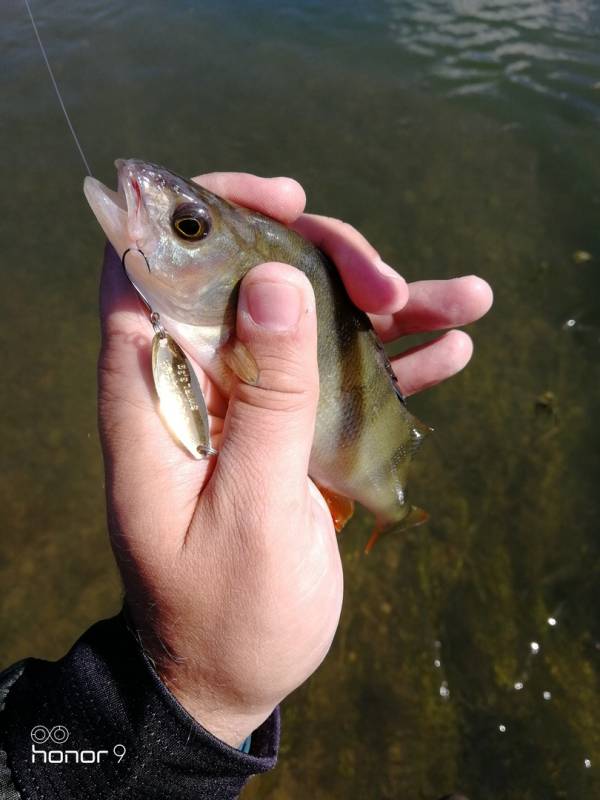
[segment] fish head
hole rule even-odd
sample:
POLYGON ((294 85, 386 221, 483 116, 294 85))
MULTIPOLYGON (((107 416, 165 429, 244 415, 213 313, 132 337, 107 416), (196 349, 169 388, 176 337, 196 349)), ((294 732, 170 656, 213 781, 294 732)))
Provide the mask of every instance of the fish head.
POLYGON ((219 325, 230 319, 238 283, 247 268, 244 264, 243 254, 246 247, 251 247, 254 237, 250 212, 229 203, 201 186, 159 166, 135 159, 120 159, 115 162, 118 174, 118 191, 114 192, 92 177, 85 178, 84 189, 87 200, 111 244, 122 259, 129 278, 152 310, 180 322, 195 325, 219 325))

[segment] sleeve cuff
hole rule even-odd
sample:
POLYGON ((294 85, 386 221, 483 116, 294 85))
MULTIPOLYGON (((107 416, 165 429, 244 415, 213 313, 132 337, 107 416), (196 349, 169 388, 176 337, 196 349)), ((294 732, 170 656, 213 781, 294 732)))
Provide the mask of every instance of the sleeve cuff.
POLYGON ((280 722, 278 708, 252 735, 248 754, 220 741, 197 723, 183 708, 156 675, 120 615, 93 625, 61 660, 55 662, 27 659, 22 674, 10 689, 0 720, 0 735, 14 784, 24 798, 74 798, 126 796, 162 800, 167 797, 179 800, 224 800, 237 797, 250 775, 268 771, 276 764, 280 722))

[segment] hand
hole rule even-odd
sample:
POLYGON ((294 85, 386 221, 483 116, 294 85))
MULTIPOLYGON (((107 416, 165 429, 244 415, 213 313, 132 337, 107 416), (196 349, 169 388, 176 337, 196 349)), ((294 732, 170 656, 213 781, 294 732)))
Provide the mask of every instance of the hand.
MULTIPOLYGON (((99 362, 99 421, 106 471, 109 528, 134 622, 163 679, 188 712, 217 737, 236 747, 269 716, 275 706, 318 667, 331 645, 342 605, 342 570, 334 528, 325 502, 307 475, 318 393, 314 299, 310 284, 301 272, 285 264, 264 264, 253 269, 243 280, 239 298, 236 334, 254 355, 260 371, 260 387, 237 383, 227 406, 208 377, 195 365, 209 408, 212 441, 219 451, 218 459, 195 462, 174 443, 157 414, 152 385, 150 358, 151 326, 113 251, 107 247, 101 286, 102 347, 99 362)), ((417 283, 410 285, 379 261, 376 251, 352 227, 328 218, 302 214, 305 198, 300 185, 289 179, 263 179, 243 174, 210 174, 197 179, 214 192, 290 224, 331 255, 354 302, 368 312, 384 341, 406 333, 465 324, 485 314, 492 301, 488 284, 475 277, 417 283)), ((467 334, 453 330, 436 341, 393 360, 402 390, 408 395, 432 385, 460 370, 470 359, 472 344, 467 334)))

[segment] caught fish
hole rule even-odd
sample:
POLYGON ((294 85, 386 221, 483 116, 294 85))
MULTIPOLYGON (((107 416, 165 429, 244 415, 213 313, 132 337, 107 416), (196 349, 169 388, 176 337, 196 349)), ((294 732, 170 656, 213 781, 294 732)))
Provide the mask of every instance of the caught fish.
POLYGON ((146 258, 127 258, 126 271, 143 298, 187 353, 193 356, 227 397, 236 378, 249 383, 260 381, 252 355, 235 338, 236 307, 239 282, 252 267, 267 261, 285 262, 305 272, 313 287, 316 301, 320 393, 309 474, 325 495, 338 531, 352 514, 354 499, 376 515, 376 528, 367 546, 369 550, 383 531, 404 529, 425 522, 428 514, 407 502, 405 492, 409 462, 430 429, 407 411, 386 353, 367 316, 351 302, 334 265, 322 251, 286 226, 259 213, 228 202, 199 185, 156 165, 133 159, 117 161, 118 192, 111 191, 93 177, 85 178, 84 193, 107 237, 121 256, 129 250, 141 250, 146 258))

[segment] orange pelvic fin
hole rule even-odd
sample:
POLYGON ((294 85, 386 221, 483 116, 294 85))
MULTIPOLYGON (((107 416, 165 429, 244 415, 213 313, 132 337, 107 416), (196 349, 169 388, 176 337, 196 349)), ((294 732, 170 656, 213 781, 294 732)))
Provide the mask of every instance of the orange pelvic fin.
POLYGON ((323 496, 328 506, 332 517, 336 532, 339 534, 346 524, 353 515, 354 511, 354 501, 343 496, 339 495, 324 487, 318 486, 319 490, 323 496))
POLYGON ((381 536, 390 532, 401 532, 423 524, 429 520, 429 514, 421 508, 412 505, 407 515, 398 523, 377 523, 364 550, 365 554, 369 554, 381 536))

